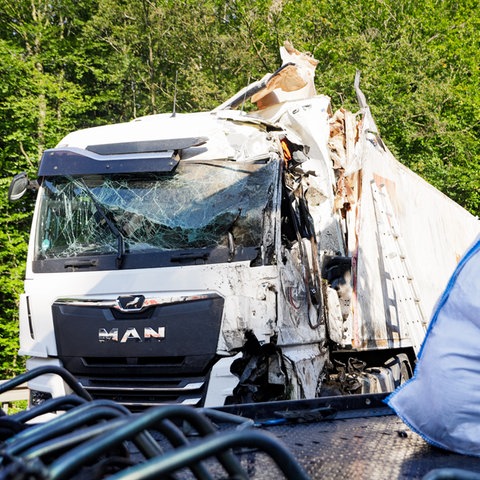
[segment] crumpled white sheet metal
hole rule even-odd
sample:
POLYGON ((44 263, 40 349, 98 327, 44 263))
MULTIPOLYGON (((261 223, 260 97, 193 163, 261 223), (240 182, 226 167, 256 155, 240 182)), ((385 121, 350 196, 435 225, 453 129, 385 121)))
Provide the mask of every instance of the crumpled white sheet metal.
POLYGON ((427 334, 421 348, 418 361, 413 378, 388 397, 387 402, 407 425, 430 443, 436 446, 459 453, 480 456, 480 288, 480 234, 474 243, 462 258, 447 285, 434 310, 427 334))

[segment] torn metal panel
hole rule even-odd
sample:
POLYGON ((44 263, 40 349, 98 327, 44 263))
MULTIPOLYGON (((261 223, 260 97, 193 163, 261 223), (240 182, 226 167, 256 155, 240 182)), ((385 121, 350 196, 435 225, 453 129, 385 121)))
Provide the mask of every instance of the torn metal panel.
POLYGON ((301 52, 295 49, 289 42, 285 42, 284 46, 280 47, 280 53, 282 60, 282 65, 277 71, 272 74, 266 74, 262 79, 251 84, 244 88, 233 97, 227 100, 215 109, 215 112, 227 109, 232 109, 244 104, 248 99, 257 104, 258 108, 262 109, 286 101, 298 99, 312 98, 315 94, 314 78, 315 70, 318 61, 310 55, 301 52))
POLYGON ((260 344, 253 332, 247 331, 245 337, 245 344, 242 349, 243 356, 234 361, 231 368, 232 373, 238 377, 238 384, 233 390, 231 399, 232 403, 246 403, 288 399, 289 397, 287 391, 288 378, 285 370, 284 361, 280 350, 276 347, 274 343, 260 344))
POLYGON ((323 306, 314 304, 304 276, 307 265, 303 263, 299 256, 299 249, 294 247, 290 250, 285 250, 284 254, 283 267, 280 271, 280 282, 279 309, 277 322, 278 332, 278 345, 284 345, 321 342, 325 339, 325 328, 323 316, 323 306))
POLYGON ((285 42, 284 46, 280 48, 280 53, 282 60, 283 67, 277 73, 266 79, 264 88, 250 98, 252 103, 256 103, 258 108, 262 109, 275 104, 288 100, 310 98, 315 95, 314 78, 315 71, 318 61, 311 56, 294 49, 290 42, 285 42))
POLYGON ((341 346, 345 346, 348 342, 346 342, 345 333, 346 329, 344 326, 344 321, 340 304, 340 300, 337 291, 331 287, 327 286, 325 291, 328 332, 330 340, 341 346))
POLYGON ((283 350, 286 361, 285 363, 290 381, 289 385, 290 391, 290 398, 314 398, 318 396, 325 373, 325 366, 328 358, 326 347, 322 344, 314 345, 303 345, 283 350))

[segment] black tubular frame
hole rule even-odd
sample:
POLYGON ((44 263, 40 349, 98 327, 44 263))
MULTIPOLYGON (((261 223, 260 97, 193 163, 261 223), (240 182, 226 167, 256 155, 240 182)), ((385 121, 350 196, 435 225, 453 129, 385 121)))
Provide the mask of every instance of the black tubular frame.
MULTIPOLYGON (((76 428, 98 421, 121 417, 131 417, 131 413, 127 408, 112 401, 106 400, 98 400, 83 404, 48 422, 36 425, 19 433, 13 438, 6 442, 5 448, 0 454, 5 457, 20 456, 25 450, 30 450, 36 445, 47 441, 54 438, 58 435, 63 435, 73 431, 76 428)), ((138 432, 134 439, 140 451, 148 458, 152 457, 161 453, 157 443, 152 438, 148 432, 138 432)))
POLYGON ((83 388, 72 374, 62 367, 52 365, 48 365, 35 368, 11 379, 0 385, 0 393, 4 393, 39 376, 47 374, 54 374, 59 375, 72 390, 76 394, 80 397, 88 401, 92 400, 91 395, 83 388))
MULTIPOLYGON (((192 407, 177 405, 155 407, 134 418, 126 425, 116 430, 100 436, 73 449, 52 463, 49 470, 49 480, 67 480, 83 464, 96 458, 102 453, 123 442, 131 439, 147 429, 155 429, 165 419, 174 419, 186 421, 203 436, 207 436, 216 432, 215 428, 207 418, 192 407)), ((216 454, 218 460, 230 476, 237 476, 244 478, 243 471, 238 460, 231 451, 221 451, 216 454)))
POLYGON ((258 424, 251 419, 232 412, 174 404, 154 407, 141 413, 133 413, 126 407, 110 400, 93 400, 89 394, 67 370, 57 366, 44 366, 29 371, 0 385, 0 394, 41 375, 58 374, 76 394, 53 398, 31 409, 4 418, 22 427, 0 445, 0 479, 23 478, 34 478, 40 480, 67 480, 84 468, 96 468, 95 479, 105 478, 102 472, 110 461, 110 468, 114 465, 117 472, 108 478, 124 480, 140 480, 168 478, 177 470, 189 469, 197 480, 210 480, 214 479, 205 461, 216 459, 215 466, 221 466, 229 479, 241 480, 250 478, 231 448, 242 447, 258 449, 269 455, 288 479, 305 480, 309 478, 284 445, 270 433, 252 429, 258 424), (126 441, 133 443, 144 460, 136 464, 131 460, 126 441), (63 412, 52 419, 26 426, 27 422, 52 412, 63 412), (172 446, 165 451, 150 431, 156 431, 172 446), (220 432, 213 422, 234 425, 234 430, 220 432), (187 438, 191 433, 195 439, 191 441, 187 438))
MULTIPOLYGON (((310 480, 310 478, 288 450, 275 436, 264 431, 254 430, 240 430, 212 436, 201 442, 187 448, 183 447, 143 463, 129 468, 110 477, 110 480, 155 480, 178 470, 189 466, 199 461, 210 457, 233 447, 242 447, 257 448, 269 454, 286 478, 292 480, 310 480)), ((238 478, 247 479, 249 475, 245 474, 238 478)))
POLYGON ((45 414, 60 411, 66 411, 88 402, 85 399, 76 395, 69 395, 62 397, 57 397, 47 400, 34 408, 16 413, 9 416, 14 420, 23 423, 27 422, 35 418, 45 414))

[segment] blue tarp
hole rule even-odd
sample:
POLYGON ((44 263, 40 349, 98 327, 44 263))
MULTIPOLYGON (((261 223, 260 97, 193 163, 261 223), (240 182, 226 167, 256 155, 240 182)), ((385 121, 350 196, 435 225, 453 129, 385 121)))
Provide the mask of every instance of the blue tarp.
POLYGON ((459 453, 480 456, 480 235, 458 264, 435 308, 421 349, 413 377, 388 397, 386 401, 409 427, 433 445, 459 453))

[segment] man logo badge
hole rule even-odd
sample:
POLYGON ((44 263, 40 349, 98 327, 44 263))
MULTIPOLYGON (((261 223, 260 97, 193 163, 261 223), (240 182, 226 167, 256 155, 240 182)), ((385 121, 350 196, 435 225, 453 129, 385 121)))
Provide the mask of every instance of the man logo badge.
MULTIPOLYGON (((165 338, 165 327, 154 328, 149 326, 138 330, 134 327, 130 327, 120 333, 118 328, 112 328, 108 330, 104 328, 100 328, 98 332, 98 339, 99 343, 110 342, 126 343, 129 341, 134 341, 139 342, 155 340, 160 341, 165 338)), ((143 295, 126 295, 124 296, 119 296, 117 299, 115 308, 123 312, 139 312, 144 308, 145 298, 143 295)))
POLYGON ((98 340, 100 343, 109 342, 114 342, 125 343, 129 341, 133 341, 140 342, 153 340, 162 341, 165 337, 165 327, 159 327, 156 329, 152 327, 145 327, 139 331, 133 327, 128 327, 122 335, 120 335, 119 328, 113 328, 109 330, 100 327, 98 334, 98 340))
POLYGON ((122 311, 127 312, 136 312, 141 311, 144 305, 145 299, 144 295, 127 295, 125 296, 119 296, 117 299, 117 308, 122 311))

